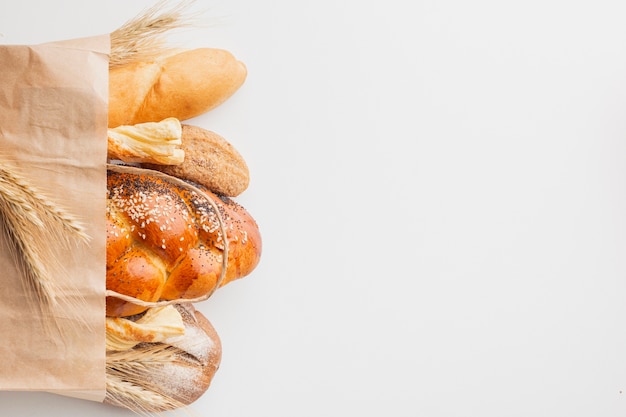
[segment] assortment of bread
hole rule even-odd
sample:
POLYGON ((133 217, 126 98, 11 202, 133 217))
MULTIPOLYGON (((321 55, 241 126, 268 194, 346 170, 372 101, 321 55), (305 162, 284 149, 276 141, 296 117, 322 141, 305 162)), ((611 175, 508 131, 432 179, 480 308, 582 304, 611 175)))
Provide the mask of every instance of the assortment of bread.
POLYGON ((106 313, 107 317, 107 403, 143 413, 168 410, 189 405, 208 388, 221 360, 221 346, 219 337, 209 321, 192 304, 207 299, 219 287, 250 274, 257 265, 261 255, 261 238, 256 220, 233 198, 244 192, 249 183, 249 172, 245 160, 232 144, 215 132, 183 122, 211 110, 232 96, 244 82, 247 72, 245 65, 224 49, 201 48, 170 51, 148 59, 110 67, 107 193, 106 313))
MULTIPOLYGON (((180 5, 162 13, 163 0, 109 35, 110 43, 98 36, 97 71, 84 77, 84 85, 98 86, 96 95, 82 94, 86 88, 60 87, 56 77, 30 88, 30 73, 23 79, 28 88, 5 101, 16 102, 17 112, 25 114, 23 124, 33 125, 45 140, 70 124, 96 127, 93 136, 69 129, 57 138, 54 148, 74 146, 73 137, 90 139, 75 146, 87 149, 107 131, 106 200, 99 190, 104 181, 103 141, 93 146, 98 159, 84 171, 70 171, 98 181, 78 183, 71 195, 87 195, 99 211, 89 211, 74 201, 73 208, 92 223, 87 234, 77 217, 52 202, 17 171, 3 165, 3 224, 6 254, 10 255, 23 284, 23 297, 31 301, 50 340, 60 334, 59 348, 89 346, 61 357, 55 350, 49 356, 74 360, 74 352, 82 355, 76 360, 95 359, 96 364, 85 371, 100 370, 102 333, 85 320, 91 338, 73 328, 63 333, 64 322, 78 322, 83 311, 71 311, 56 303, 59 293, 77 303, 70 307, 94 306, 92 312, 98 317, 105 301, 106 367, 106 403, 127 408, 144 415, 188 406, 207 390, 221 362, 222 346, 215 328, 194 305, 211 297, 220 287, 251 274, 260 261, 262 243, 258 225, 249 212, 234 200, 249 187, 250 175, 246 161, 231 143, 217 133, 193 124, 190 120, 226 102, 243 84, 247 75, 246 66, 227 50, 214 48, 167 49, 152 37, 184 24, 181 13, 191 0, 181 0, 180 5), (56 90, 68 90, 69 102, 80 96, 90 110, 73 114, 70 123, 55 124, 67 107, 62 99, 57 107, 35 102, 40 95, 50 94, 54 100, 56 90), (94 250, 72 252, 78 263, 88 257, 99 262, 67 273, 55 264, 68 252, 47 250, 70 243, 94 250), (94 281, 93 295, 80 300, 83 287, 74 286, 87 275, 94 281), (104 52, 110 44, 111 50, 107 76, 104 52), (57 294, 55 283, 69 277, 77 281, 65 282, 57 294), (106 282, 106 292, 101 295, 100 274, 106 282), (101 256, 105 256, 106 271, 100 268, 101 256), (53 112, 54 123, 43 120, 53 112), (100 249, 106 236, 106 254, 100 249), (27 108, 33 98, 35 110, 27 108)), ((58 392, 101 395, 98 374, 83 392, 80 378, 70 387, 60 387, 58 392)), ((41 171, 54 171, 57 157, 51 156, 41 171)), ((42 69, 67 74, 56 61, 42 69)), ((52 180, 47 188, 63 184, 52 180)))

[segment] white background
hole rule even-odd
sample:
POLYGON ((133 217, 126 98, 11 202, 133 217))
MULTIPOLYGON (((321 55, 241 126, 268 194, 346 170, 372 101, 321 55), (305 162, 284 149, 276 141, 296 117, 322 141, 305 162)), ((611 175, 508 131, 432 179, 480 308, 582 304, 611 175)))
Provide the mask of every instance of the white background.
MULTIPOLYGON (((237 199, 257 218, 265 241, 262 262, 253 274, 222 289, 200 307, 222 336, 223 362, 208 392, 190 408, 196 415, 273 417, 344 416, 498 416, 626 416, 626 56, 625 3, 621 1, 532 0, 520 1, 474 0, 361 1, 215 0, 195 3, 212 25, 173 36, 187 47, 208 46, 228 49, 247 64, 249 75, 245 85, 223 106, 190 122, 222 134, 245 156, 253 177, 249 189, 237 199)), ((2 1, 0 8, 0 42, 34 43, 108 33, 154 1, 107 0, 103 2, 30 0, 2 1)), ((132 416, 129 411, 43 393, 0 393, 1 416, 132 416)))

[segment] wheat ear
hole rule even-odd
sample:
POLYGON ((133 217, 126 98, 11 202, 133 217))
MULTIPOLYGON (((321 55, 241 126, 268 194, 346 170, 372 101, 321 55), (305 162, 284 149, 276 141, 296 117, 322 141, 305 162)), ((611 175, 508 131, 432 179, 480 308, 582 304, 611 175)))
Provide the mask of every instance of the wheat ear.
POLYGON ((110 34, 111 44, 110 68, 129 64, 138 61, 148 61, 163 55, 169 49, 166 45, 164 34, 173 30, 188 27, 195 26, 194 16, 185 12, 195 0, 185 0, 170 8, 166 8, 168 1, 163 0, 148 8, 121 26, 110 34))
POLYGON ((57 296, 61 290, 57 282, 64 269, 60 257, 63 250, 70 249, 72 244, 78 241, 88 241, 89 237, 81 223, 73 216, 59 206, 53 203, 51 199, 33 186, 16 169, 5 162, 0 162, 0 220, 8 240, 8 247, 22 276, 26 293, 35 295, 33 301, 44 313, 48 313, 51 307, 57 304, 57 296))
POLYGON ((139 414, 148 416, 152 413, 185 408, 185 404, 164 394, 158 385, 151 384, 148 376, 159 371, 159 369, 177 361, 177 356, 186 354, 185 352, 173 346, 164 344, 141 344, 132 349, 123 351, 107 351, 106 360, 106 392, 107 402, 130 409, 139 414))

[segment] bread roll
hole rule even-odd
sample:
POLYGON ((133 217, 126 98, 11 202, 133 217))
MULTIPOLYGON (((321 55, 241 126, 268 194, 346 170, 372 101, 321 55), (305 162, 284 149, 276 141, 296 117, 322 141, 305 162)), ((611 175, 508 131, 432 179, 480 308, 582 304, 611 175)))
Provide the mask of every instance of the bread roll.
POLYGON ((247 189, 250 179, 248 167, 244 159, 234 146, 216 133, 197 126, 182 124, 181 149, 185 156, 181 164, 155 164, 151 163, 141 164, 147 168, 157 170, 179 178, 188 180, 201 185, 218 194, 234 197, 240 194, 247 189))
POLYGON ((109 73, 109 119, 108 124, 110 128, 147 122, 157 122, 169 117, 174 117, 182 121, 198 116, 216 107, 235 93, 243 83, 247 75, 247 70, 244 64, 236 59, 231 53, 223 49, 199 48, 175 53, 151 62, 140 62, 112 68, 109 73))
POLYGON ((170 338, 158 343, 141 343, 127 351, 108 351, 106 372, 107 388, 105 403, 126 408, 141 414, 167 411, 186 406, 197 400, 208 388, 221 362, 222 348, 218 334, 207 318, 199 312, 190 304, 174 305, 180 313, 185 327, 183 335, 170 338))
MULTIPOLYGON (((224 241, 216 212, 204 196, 210 198, 217 206, 225 227, 228 241, 228 266, 220 286, 249 274, 259 262, 261 253, 261 238, 257 223, 244 208, 229 198, 217 196, 204 188, 184 187, 167 180, 167 176, 159 177, 157 172, 146 170, 135 172, 118 172, 112 167, 108 170, 106 283, 107 289, 146 301, 191 299, 208 294, 215 289, 222 270, 224 241), (201 190, 203 195, 194 190, 201 190)), ((111 316, 130 316, 143 312, 146 308, 112 297, 107 297, 106 315, 111 316)))

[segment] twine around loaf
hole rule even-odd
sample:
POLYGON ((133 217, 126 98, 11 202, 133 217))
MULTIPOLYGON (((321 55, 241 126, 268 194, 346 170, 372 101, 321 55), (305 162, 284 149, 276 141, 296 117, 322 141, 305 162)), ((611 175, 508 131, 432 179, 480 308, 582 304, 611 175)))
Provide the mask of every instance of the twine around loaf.
POLYGON ((200 297, 185 299, 164 300, 153 302, 146 301, 111 290, 107 289, 105 293, 107 297, 113 297, 132 304, 148 308, 159 307, 183 303, 195 303, 208 300, 220 286, 225 277, 228 264, 228 241, 225 224, 219 209, 211 197, 208 196, 204 191, 193 185, 176 177, 154 170, 125 165, 107 164, 107 169, 115 172, 148 175, 162 179, 180 187, 195 193, 207 200, 207 201, 215 211, 223 241, 222 260, 222 268, 215 285, 208 293, 200 297))

